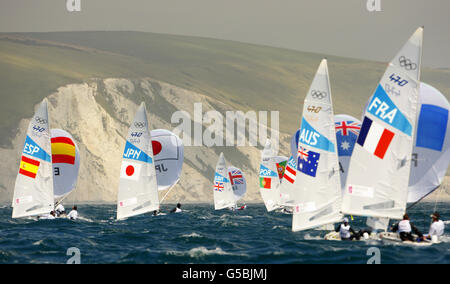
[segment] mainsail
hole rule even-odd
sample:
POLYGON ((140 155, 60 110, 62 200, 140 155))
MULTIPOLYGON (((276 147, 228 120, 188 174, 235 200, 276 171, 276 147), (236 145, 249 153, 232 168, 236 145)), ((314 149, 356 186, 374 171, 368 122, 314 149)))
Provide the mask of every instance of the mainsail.
POLYGON ((282 157, 273 156, 273 151, 271 141, 267 140, 266 144, 263 151, 262 151, 259 177, 260 181, 260 192, 265 205, 268 212, 272 211, 276 209, 280 208, 280 186, 282 177, 278 172, 277 166, 278 162, 276 160, 282 157))
POLYGON ((231 183, 228 177, 228 171, 223 153, 221 153, 217 162, 214 180, 214 200, 215 210, 219 210, 222 209, 236 206, 236 202, 231 183))
POLYGON ((342 210, 344 214, 401 219, 406 210, 407 195, 412 153, 418 106, 419 85, 422 50, 423 28, 419 28, 390 63, 367 107, 358 139, 354 149, 350 163, 349 171, 343 197, 342 210))
POLYGON ((14 218, 45 214, 51 212, 54 208, 52 167, 50 133, 48 118, 48 112, 47 101, 45 98, 33 116, 28 127, 27 134, 21 158, 19 171, 16 180, 12 205, 13 207, 12 217, 14 218))
POLYGON ((138 109, 129 130, 124 151, 120 174, 117 209, 117 219, 121 219, 141 214, 159 209, 159 204, 157 183, 154 163, 153 158, 153 152, 145 105, 143 102, 138 109))
POLYGON ((293 183, 288 183, 295 188, 296 199, 292 223, 292 231, 304 230, 340 221, 342 217, 340 213, 341 201, 341 190, 338 159, 336 144, 335 126, 327 63, 326 59, 323 59, 318 69, 304 102, 303 114, 298 145, 297 164, 297 178, 293 183))
POLYGON ((76 187, 80 164, 80 153, 76 143, 72 136, 68 132, 61 129, 51 129, 51 138, 52 160, 53 176, 54 194, 55 204, 59 203, 71 193, 76 187))

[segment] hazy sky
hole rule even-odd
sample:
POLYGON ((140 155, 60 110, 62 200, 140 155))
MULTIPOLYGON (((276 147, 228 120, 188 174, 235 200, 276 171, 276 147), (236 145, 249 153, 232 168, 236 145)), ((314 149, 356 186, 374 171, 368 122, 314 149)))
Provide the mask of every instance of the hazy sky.
POLYGON ((418 26, 425 26, 424 66, 450 68, 450 0, 380 0, 382 12, 369 12, 366 8, 366 0, 126 0, 81 0, 81 12, 67 12, 65 0, 0 0, 0 32, 26 32, 88 30, 130 30, 198 36, 233 40, 328 54, 384 61, 389 61, 418 26))

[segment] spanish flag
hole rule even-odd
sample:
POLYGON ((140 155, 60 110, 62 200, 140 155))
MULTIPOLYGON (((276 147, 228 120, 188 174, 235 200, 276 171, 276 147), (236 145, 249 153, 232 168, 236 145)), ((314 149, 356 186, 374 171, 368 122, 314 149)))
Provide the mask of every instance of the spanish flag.
POLYGON ((39 161, 28 158, 24 156, 23 155, 21 161, 20 166, 19 173, 34 179, 36 176, 40 163, 39 161))
POLYGON ((74 143, 70 138, 66 137, 53 137, 55 138, 51 138, 52 158, 52 162, 55 163, 63 163, 72 164, 72 166, 75 162, 75 152, 76 152, 74 143))
POLYGON ((265 188, 270 189, 271 187, 271 178, 260 177, 260 188, 265 188))

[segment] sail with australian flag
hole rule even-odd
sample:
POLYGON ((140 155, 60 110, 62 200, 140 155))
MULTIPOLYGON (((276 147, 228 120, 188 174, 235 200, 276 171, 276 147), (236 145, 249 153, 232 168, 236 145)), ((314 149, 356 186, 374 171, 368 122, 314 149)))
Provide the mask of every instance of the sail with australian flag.
POLYGON ((331 93, 328 71, 327 61, 325 58, 320 64, 304 102, 303 114, 298 144, 296 178, 292 184, 295 188, 296 202, 293 212, 292 231, 298 231, 318 227, 327 224, 339 222, 342 217, 340 213, 341 203, 341 189, 338 158, 336 143, 335 127, 331 93))
POLYGON ((123 155, 122 163, 120 171, 120 177, 117 208, 117 219, 122 219, 152 211, 159 209, 158 189, 155 168, 153 158, 153 152, 145 105, 143 102, 137 110, 134 120, 130 126, 123 155))
POLYGON ((53 176, 52 171, 51 144, 51 140, 48 117, 48 104, 45 98, 37 109, 29 124, 21 157, 19 171, 16 179, 12 204, 13 209, 12 214, 12 218, 40 215, 50 213, 54 208, 53 176))
POLYGON ((416 120, 418 113, 419 84, 422 53, 423 28, 419 28, 413 35, 389 64, 369 103, 364 115, 360 133, 351 158, 349 171, 343 197, 342 212, 346 214, 384 218, 401 219, 406 209, 411 162, 411 158, 416 127, 416 120))

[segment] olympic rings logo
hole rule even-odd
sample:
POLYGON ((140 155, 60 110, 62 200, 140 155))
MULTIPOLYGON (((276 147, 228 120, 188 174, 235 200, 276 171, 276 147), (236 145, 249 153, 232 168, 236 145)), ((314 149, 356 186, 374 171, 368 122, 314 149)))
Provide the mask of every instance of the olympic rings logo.
POLYGON ((319 100, 324 98, 328 95, 326 94, 328 93, 320 91, 316 90, 312 90, 311 92, 311 96, 316 99, 320 99, 319 100))
POLYGON ((145 122, 135 122, 134 125, 135 127, 140 128, 144 128, 146 124, 145 122))
POLYGON ((35 117, 35 121, 40 124, 46 124, 47 122, 47 120, 43 118, 39 117, 35 117))
POLYGON ((412 61, 404 56, 400 56, 402 57, 399 57, 399 62, 400 66, 406 69, 407 70, 416 70, 417 68, 417 64, 412 62, 412 61))

